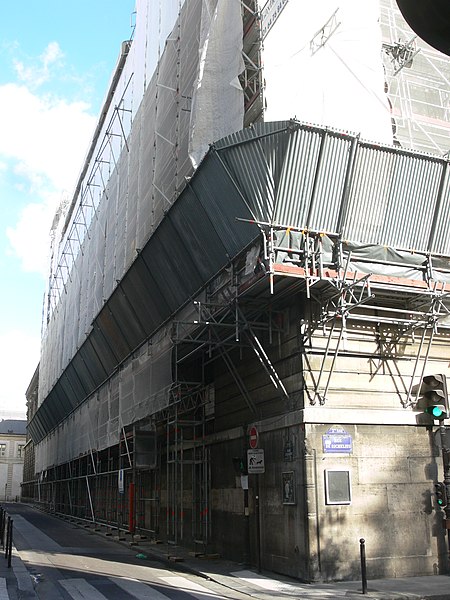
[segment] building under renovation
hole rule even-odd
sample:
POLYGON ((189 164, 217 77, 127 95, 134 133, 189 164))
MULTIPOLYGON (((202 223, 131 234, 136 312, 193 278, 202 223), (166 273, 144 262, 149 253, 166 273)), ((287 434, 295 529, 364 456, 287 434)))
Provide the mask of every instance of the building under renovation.
POLYGON ((214 553, 308 581, 359 578, 359 539, 365 538, 369 577, 418 575, 449 572, 443 513, 434 500, 434 483, 443 479, 442 444, 446 444, 445 420, 438 429, 424 409, 420 382, 428 375, 446 375, 450 358, 450 291, 449 59, 413 36, 392 0, 322 2, 306 14, 297 0, 138 0, 133 35, 122 49, 72 201, 57 212, 52 229, 52 255, 40 364, 28 390, 30 443, 23 495, 54 511, 164 541, 175 555, 177 544, 205 554, 214 553))

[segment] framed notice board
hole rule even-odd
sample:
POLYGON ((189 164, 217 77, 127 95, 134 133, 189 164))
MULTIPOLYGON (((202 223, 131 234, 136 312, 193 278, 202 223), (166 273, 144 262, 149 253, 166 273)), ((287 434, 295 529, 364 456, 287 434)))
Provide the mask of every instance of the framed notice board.
POLYGON ((326 504, 331 505, 346 505, 351 504, 351 477, 349 469, 325 469, 325 484, 326 504))

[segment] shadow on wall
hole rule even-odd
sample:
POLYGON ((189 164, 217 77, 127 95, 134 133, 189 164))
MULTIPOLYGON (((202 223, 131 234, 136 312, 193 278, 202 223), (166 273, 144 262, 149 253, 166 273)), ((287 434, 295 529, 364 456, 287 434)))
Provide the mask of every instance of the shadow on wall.
POLYGON ((403 457, 390 466, 389 471, 403 473, 395 482, 363 486, 358 486, 363 497, 360 512, 357 508, 356 497, 352 512, 346 507, 327 507, 320 520, 320 573, 322 581, 361 580, 360 537, 366 538, 367 579, 431 574, 430 569, 436 574, 445 574, 449 572, 446 532, 442 524, 445 513, 437 504, 433 486, 439 479, 443 480, 439 432, 429 429, 430 460, 420 455, 403 457), (435 562, 430 558, 430 548, 435 562))

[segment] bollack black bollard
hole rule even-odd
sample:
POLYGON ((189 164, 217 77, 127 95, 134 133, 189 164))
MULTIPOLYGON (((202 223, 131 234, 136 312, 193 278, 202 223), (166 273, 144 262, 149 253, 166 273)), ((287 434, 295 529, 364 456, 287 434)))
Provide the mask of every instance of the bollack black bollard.
POLYGON ((366 562, 365 543, 365 539, 361 537, 360 542, 360 550, 361 566, 362 588, 362 592, 363 594, 367 594, 367 579, 366 562))

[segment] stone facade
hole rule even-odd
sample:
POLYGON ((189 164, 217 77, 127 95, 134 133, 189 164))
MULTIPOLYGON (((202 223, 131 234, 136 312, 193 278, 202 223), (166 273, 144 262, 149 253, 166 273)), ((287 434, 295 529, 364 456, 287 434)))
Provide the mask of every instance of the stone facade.
POLYGON ((2 420, 0 423, 0 497, 5 501, 12 501, 20 499, 21 495, 21 485, 23 478, 24 450, 26 439, 26 420, 2 420))

